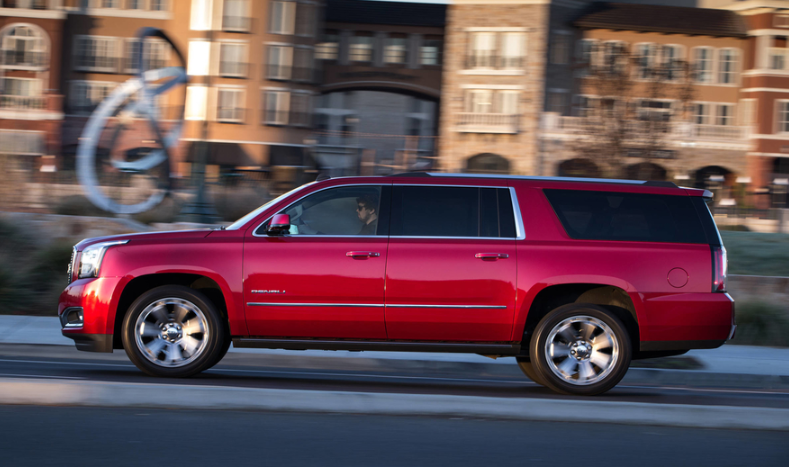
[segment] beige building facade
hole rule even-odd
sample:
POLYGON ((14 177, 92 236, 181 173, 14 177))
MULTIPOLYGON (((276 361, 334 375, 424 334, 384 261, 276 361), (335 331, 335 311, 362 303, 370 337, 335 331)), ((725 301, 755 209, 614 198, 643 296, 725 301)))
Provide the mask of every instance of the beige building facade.
POLYGON ((448 6, 445 45, 445 58, 440 121, 439 166, 445 171, 506 172, 521 174, 534 174, 537 164, 539 122, 542 109, 547 35, 550 1, 544 0, 456 0, 448 6))

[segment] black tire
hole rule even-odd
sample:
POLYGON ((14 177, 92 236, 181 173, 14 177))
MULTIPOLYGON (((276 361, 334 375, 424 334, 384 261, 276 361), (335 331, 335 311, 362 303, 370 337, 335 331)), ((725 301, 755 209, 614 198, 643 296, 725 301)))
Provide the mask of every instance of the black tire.
POLYGON ((519 367, 524 374, 531 380, 536 383, 542 386, 545 386, 545 384, 537 371, 532 364, 528 358, 520 357, 516 357, 517 362, 519 367))
POLYGON ((589 396, 601 394, 613 388, 624 376, 628 370, 632 354, 632 347, 629 335, 621 321, 609 311, 599 306, 590 304, 569 304, 557 308, 544 317, 537 326, 530 344, 530 359, 535 370, 546 387, 563 394, 589 396), (549 338, 555 344, 549 348, 549 338), (548 352, 554 352, 549 358, 548 352))
POLYGON ((215 306, 207 297, 198 291, 177 285, 168 285, 152 289, 144 293, 134 301, 124 319, 122 327, 123 345, 130 360, 142 371, 152 376, 169 377, 188 377, 199 373, 209 368, 219 361, 222 352, 228 342, 223 321, 215 306))

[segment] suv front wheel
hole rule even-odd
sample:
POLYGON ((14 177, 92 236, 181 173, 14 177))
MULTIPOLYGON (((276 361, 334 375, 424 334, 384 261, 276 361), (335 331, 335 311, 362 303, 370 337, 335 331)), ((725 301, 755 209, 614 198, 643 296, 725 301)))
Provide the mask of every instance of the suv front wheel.
POLYGON ((590 304, 571 304, 557 308, 542 319, 535 330, 530 346, 530 359, 543 384, 556 392, 573 395, 597 395, 605 392, 612 388, 623 378, 629 367, 631 356, 631 345, 628 333, 620 320, 609 311, 599 306, 590 304))
POLYGON ((208 369, 218 362, 225 347, 225 336, 223 323, 218 312, 212 302, 200 292, 182 286, 171 285, 158 287, 142 294, 131 306, 124 320, 122 330, 123 345, 131 361, 141 370, 149 375, 168 377, 187 377, 208 369))

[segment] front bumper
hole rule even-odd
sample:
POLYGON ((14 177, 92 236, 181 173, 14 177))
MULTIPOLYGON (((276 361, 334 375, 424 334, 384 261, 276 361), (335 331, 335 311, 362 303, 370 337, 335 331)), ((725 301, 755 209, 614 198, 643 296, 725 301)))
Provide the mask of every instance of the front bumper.
POLYGON ((69 284, 60 296, 58 307, 58 315, 61 320, 62 334, 66 337, 73 339, 78 350, 101 352, 112 352, 116 310, 120 295, 126 280, 121 277, 101 277, 90 279, 80 279, 69 284), (81 324, 69 324, 68 311, 81 308, 83 318, 81 324))

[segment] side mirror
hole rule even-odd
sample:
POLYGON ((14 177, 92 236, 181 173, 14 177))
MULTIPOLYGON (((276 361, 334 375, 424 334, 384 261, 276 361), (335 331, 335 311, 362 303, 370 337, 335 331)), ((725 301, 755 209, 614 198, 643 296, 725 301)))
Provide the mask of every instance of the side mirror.
POLYGON ((290 220, 289 215, 285 214, 275 214, 266 230, 267 235, 272 236, 276 236, 283 235, 289 232, 290 228, 290 220))

